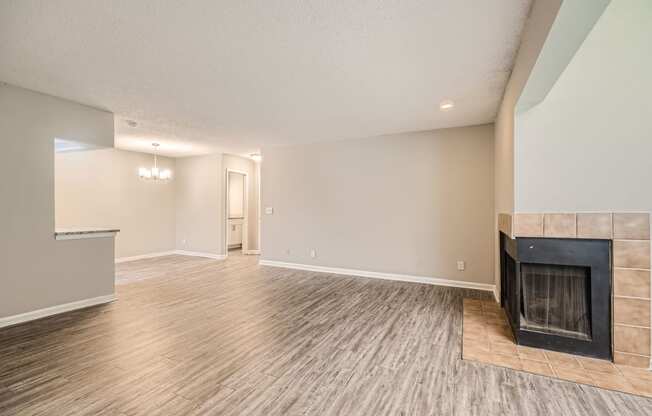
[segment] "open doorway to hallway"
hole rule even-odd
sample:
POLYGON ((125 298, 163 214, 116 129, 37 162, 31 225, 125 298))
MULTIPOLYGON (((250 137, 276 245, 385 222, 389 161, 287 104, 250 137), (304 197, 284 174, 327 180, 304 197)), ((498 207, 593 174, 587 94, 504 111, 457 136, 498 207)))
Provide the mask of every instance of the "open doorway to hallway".
POLYGON ((248 209, 248 196, 249 178, 247 172, 230 169, 226 169, 226 211, 225 238, 227 250, 227 255, 240 255, 249 250, 248 239, 248 224, 249 220, 248 209))

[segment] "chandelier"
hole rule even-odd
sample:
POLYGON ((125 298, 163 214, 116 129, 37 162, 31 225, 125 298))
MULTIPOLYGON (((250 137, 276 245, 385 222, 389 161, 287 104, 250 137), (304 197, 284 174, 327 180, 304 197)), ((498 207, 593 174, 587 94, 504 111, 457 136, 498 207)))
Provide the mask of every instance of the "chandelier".
POLYGON ((154 148, 154 166, 150 169, 142 167, 139 168, 138 173, 140 178, 146 180, 150 180, 166 182, 172 178, 172 172, 168 169, 160 170, 157 165, 157 155, 156 153, 160 145, 159 143, 151 143, 154 148))

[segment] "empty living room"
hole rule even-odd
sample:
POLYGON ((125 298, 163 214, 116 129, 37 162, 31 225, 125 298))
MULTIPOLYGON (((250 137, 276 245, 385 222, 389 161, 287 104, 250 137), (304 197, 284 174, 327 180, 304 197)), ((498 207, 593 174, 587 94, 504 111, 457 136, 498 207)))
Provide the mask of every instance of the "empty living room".
POLYGON ((652 144, 652 1, 648 0, 109 0, 0 0, 0 416, 191 416, 214 415, 247 416, 441 416, 652 415, 651 276, 652 144))

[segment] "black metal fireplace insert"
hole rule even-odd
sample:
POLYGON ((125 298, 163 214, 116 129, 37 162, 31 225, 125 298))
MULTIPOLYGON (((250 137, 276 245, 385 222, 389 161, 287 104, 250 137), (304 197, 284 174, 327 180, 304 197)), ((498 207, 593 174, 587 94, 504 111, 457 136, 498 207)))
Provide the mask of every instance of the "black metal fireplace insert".
POLYGON ((539 238, 521 238, 511 239, 501 232, 500 247, 501 277, 501 305, 505 310, 517 344, 605 359, 612 359, 611 342, 611 242, 607 240, 539 238))

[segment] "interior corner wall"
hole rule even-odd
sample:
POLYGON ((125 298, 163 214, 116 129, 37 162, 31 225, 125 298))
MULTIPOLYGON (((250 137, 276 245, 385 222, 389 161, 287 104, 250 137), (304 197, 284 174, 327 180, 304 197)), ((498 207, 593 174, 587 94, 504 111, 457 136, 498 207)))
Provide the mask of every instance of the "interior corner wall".
POLYGON ((262 206, 273 208, 273 215, 262 215, 262 259, 266 260, 385 273, 440 278, 492 285, 493 191, 493 124, 359 139, 263 149, 262 178, 262 206), (466 271, 457 270, 457 260, 466 260, 466 271), (316 258, 311 258, 310 249, 316 250, 316 258))
POLYGON ((114 128, 113 114, 42 94, 0 83, 0 139, 2 146, 0 153, 0 227, 2 231, 0 239, 0 318, 8 317, 74 302, 114 295, 114 238, 58 241, 54 239, 55 223, 54 178, 54 137, 104 147, 113 146, 114 128))
POLYGON ((498 255, 498 242, 497 219, 499 213, 512 213, 515 208, 515 151, 516 145, 514 136, 515 116, 516 105, 534 67, 561 6, 561 0, 535 1, 524 27, 518 52, 515 61, 497 116, 495 124, 494 173, 494 231, 494 281, 499 290, 500 278, 498 255))
MULTIPOLYGON (((116 258, 122 258, 162 252, 167 252, 175 249, 175 179, 165 184, 141 180, 138 176, 138 167, 148 167, 153 165, 153 155, 116 149, 100 149, 84 151, 57 153, 55 159, 55 183, 56 227, 98 226, 121 229, 116 237, 115 252, 116 258)), ((176 172, 175 159, 164 157, 158 157, 158 163, 161 168, 168 168, 176 172)))
POLYGON ((516 209, 521 212, 636 211, 652 211, 652 171, 650 159, 652 152, 652 76, 652 53, 649 53, 652 36, 652 2, 645 0, 613 0, 609 5, 544 101, 527 112, 519 113, 516 120, 517 150, 516 209))
POLYGON ((176 249, 181 250, 214 255, 225 255, 223 232, 224 228, 223 220, 225 213, 223 190, 224 190, 224 179, 222 154, 213 154, 211 155, 180 158, 176 160, 176 170, 174 174, 176 185, 175 205, 176 211, 176 249))

